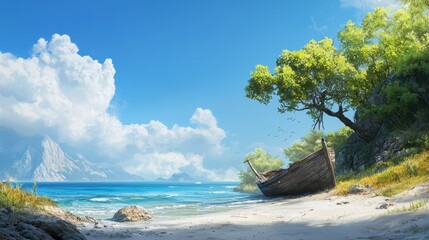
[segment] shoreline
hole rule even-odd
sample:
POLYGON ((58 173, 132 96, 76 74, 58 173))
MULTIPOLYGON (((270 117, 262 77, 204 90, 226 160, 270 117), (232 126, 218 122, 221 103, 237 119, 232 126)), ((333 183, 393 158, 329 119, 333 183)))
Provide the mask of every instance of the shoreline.
POLYGON ((78 229, 88 239, 159 239, 334 239, 388 239, 422 239, 429 238, 429 183, 425 183, 392 197, 377 196, 373 193, 339 196, 334 196, 329 192, 299 197, 244 206, 240 208, 215 213, 171 219, 155 219, 144 222, 133 222, 119 223, 108 220, 100 220, 98 224, 86 223, 78 223, 78 229), (420 204, 424 205, 415 209, 411 206, 420 204))

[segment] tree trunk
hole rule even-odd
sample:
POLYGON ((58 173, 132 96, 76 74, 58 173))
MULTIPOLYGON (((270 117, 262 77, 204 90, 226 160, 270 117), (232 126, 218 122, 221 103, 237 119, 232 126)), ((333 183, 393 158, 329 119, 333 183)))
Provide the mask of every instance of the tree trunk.
POLYGON ((360 138, 365 141, 368 142, 374 137, 373 134, 369 133, 359 126, 354 122, 345 116, 341 106, 337 112, 333 112, 333 111, 323 106, 322 105, 319 109, 328 115, 334 117, 338 118, 344 125, 352 129, 359 137, 360 138))

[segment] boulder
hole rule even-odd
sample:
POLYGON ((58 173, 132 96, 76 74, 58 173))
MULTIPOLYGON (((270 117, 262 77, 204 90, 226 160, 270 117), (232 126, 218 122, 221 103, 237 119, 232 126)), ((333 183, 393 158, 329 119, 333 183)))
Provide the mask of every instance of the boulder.
POLYGON ((365 192, 371 189, 370 188, 369 186, 359 185, 354 185, 350 187, 349 192, 351 194, 357 194, 365 192))
POLYGON ((139 206, 126 206, 115 213, 114 217, 113 215, 113 220, 118 222, 133 221, 144 221, 149 220, 153 218, 153 214, 149 211, 139 206))
POLYGON ((76 228, 74 225, 67 221, 61 219, 55 220, 48 220, 42 219, 44 220, 29 221, 28 223, 38 228, 43 230, 50 236, 54 239, 75 240, 82 240, 86 239, 76 228))
POLYGON ((31 239, 38 240, 51 240, 55 239, 62 240, 84 240, 86 239, 77 229, 74 225, 67 221, 59 218, 36 213, 26 214, 15 213, 11 208, 0 208, 0 239, 11 240, 31 239))

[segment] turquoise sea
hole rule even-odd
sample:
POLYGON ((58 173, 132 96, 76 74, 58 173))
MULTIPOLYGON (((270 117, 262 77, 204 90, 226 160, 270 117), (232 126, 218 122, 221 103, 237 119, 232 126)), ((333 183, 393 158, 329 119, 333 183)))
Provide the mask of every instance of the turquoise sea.
MULTIPOLYGON (((76 214, 89 216, 102 219, 108 219, 112 218, 115 212, 121 208, 128 205, 138 205, 150 210, 154 213, 157 218, 177 218, 177 216, 198 215, 206 213, 222 211, 226 209, 236 208, 248 204, 269 201, 261 195, 254 195, 234 192, 233 188, 239 183, 235 182, 117 182, 43 182, 37 184, 37 194, 49 197, 55 200, 61 207, 76 214)), ((23 183, 23 188, 32 191, 33 187, 33 183, 23 183)))

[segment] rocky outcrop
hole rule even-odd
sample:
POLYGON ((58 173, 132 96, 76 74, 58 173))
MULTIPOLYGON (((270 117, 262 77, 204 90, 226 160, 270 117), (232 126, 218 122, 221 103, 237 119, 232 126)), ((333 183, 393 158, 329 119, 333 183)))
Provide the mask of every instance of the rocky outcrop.
POLYGON ((115 221, 121 222, 130 221, 144 221, 149 220, 153 218, 153 214, 149 211, 139 206, 126 206, 114 214, 113 219, 115 221))
POLYGON ((49 240, 53 239, 66 240, 82 240, 86 239, 76 228, 73 224, 66 220, 56 217, 49 216, 44 214, 20 214, 15 212, 9 208, 0 208, 0 239, 9 240, 22 240, 26 239, 39 240, 49 240))
POLYGON ((42 212, 44 216, 45 215, 51 217, 59 218, 61 219, 65 219, 70 222, 74 224, 85 222, 91 223, 95 223, 97 221, 93 218, 88 216, 81 216, 75 215, 70 212, 66 211, 63 209, 57 206, 44 206, 40 208, 39 212, 42 212))
POLYGON ((406 147, 405 140, 392 133, 382 131, 372 142, 365 142, 354 134, 352 134, 339 151, 336 156, 336 164, 335 168, 336 174, 341 174, 361 171, 368 167, 372 166, 376 164, 381 164, 387 160, 400 159, 414 153, 415 149, 406 147))
MULTIPOLYGON (((366 141, 358 137, 354 132, 336 153, 335 171, 337 175, 341 174, 361 171, 376 164, 382 165, 383 162, 390 160, 401 159, 415 152, 416 149, 408 144, 410 139, 407 139, 407 137, 401 136, 392 127, 392 123, 387 120, 381 121, 372 116, 365 116, 364 112, 360 109, 358 109, 355 114, 355 121, 359 126, 363 128, 372 135, 372 139, 370 141, 366 141)), ((400 80, 396 79, 394 73, 391 73, 387 80, 378 86, 371 95, 368 100, 368 105, 377 106, 385 104, 386 99, 381 90, 387 85, 400 80)), ((402 132, 406 132, 404 129, 402 132)))

